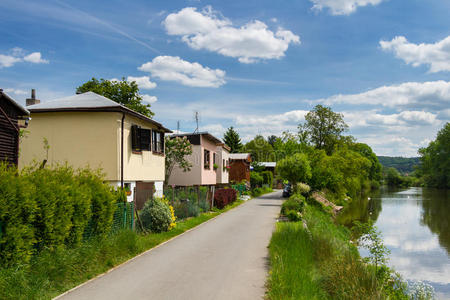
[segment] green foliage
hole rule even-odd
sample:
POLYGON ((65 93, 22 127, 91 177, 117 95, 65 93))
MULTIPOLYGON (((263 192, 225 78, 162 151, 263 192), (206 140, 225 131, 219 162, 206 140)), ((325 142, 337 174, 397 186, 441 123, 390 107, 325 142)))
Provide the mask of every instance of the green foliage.
POLYGON ((297 222, 301 220, 301 216, 299 212, 295 210, 288 210, 286 214, 286 215, 290 222, 297 222))
POLYGON ((264 183, 264 179, 261 173, 255 172, 252 171, 250 174, 250 183, 252 188, 254 188, 261 187, 264 183))
POLYGON ((305 204, 305 199, 302 195, 298 194, 293 194, 288 200, 284 201, 281 207, 281 212, 279 212, 283 215, 287 215, 288 211, 293 211, 301 213, 303 212, 303 208, 305 204))
POLYGON ((262 187, 260 188, 255 188, 250 191, 251 196, 254 197, 258 197, 264 194, 269 193, 273 191, 272 188, 268 187, 262 187))
POLYGON ((277 164, 276 170, 279 175, 284 179, 288 180, 293 186, 295 189, 297 182, 307 182, 311 177, 311 169, 310 164, 308 158, 305 154, 301 153, 297 153, 293 155, 280 160, 277 164))
POLYGON ((262 136, 261 135, 257 135, 254 139, 245 144, 244 148, 243 146, 243 151, 247 153, 251 153, 252 159, 257 162, 262 162, 275 161, 276 157, 275 156, 274 150, 270 143, 262 136))
POLYGON ((401 173, 404 174, 409 173, 407 174, 413 173, 420 163, 420 158, 418 157, 413 157, 409 158, 403 157, 394 157, 382 156, 378 156, 378 159, 381 164, 384 168, 387 168, 392 167, 396 169, 401 173))
POLYGON ((378 182, 382 179, 382 166, 379 161, 377 155, 372 151, 371 147, 366 144, 362 143, 356 143, 351 145, 351 150, 352 150, 360 154, 369 160, 371 164, 369 169, 368 172, 368 176, 369 180, 373 181, 378 182))
POLYGON ((263 184, 269 185, 271 187, 273 183, 273 173, 270 171, 264 171, 260 173, 263 178, 263 184))
POLYGON ((438 132, 437 137, 434 141, 430 142, 428 146, 419 150, 421 163, 420 172, 422 174, 425 185, 427 186, 439 188, 450 188, 450 123, 447 122, 443 128, 438 132))
POLYGON ((80 244, 83 238, 110 232, 115 205, 118 196, 109 185, 103 182, 104 178, 100 172, 87 169, 74 170, 66 164, 49 168, 41 168, 36 165, 26 168, 19 174, 15 168, 9 168, 4 165, 0 165, 0 214, 1 231, 0 236, 0 262, 10 264, 29 261, 32 255, 46 249, 50 250, 66 246, 75 246, 80 244))
POLYGON ((233 126, 232 126, 225 132, 223 140, 226 145, 231 148, 230 152, 233 153, 240 153, 243 146, 241 142, 241 140, 238 133, 234 130, 233 126))
POLYGON ((144 228, 148 229, 155 233, 158 233, 168 231, 172 220, 171 215, 170 209, 168 205, 159 199, 156 199, 151 201, 147 201, 144 206, 140 213, 140 217, 142 221, 144 228))
POLYGON ((296 188, 297 192, 303 195, 308 195, 311 190, 310 186, 304 183, 298 183, 296 188))
POLYGON ((335 146, 339 141, 343 132, 347 131, 348 126, 343 119, 343 115, 332 111, 330 107, 320 105, 316 105, 313 110, 307 113, 305 117, 305 124, 299 126, 299 135, 304 137, 308 140, 318 149, 324 149, 330 155, 333 151, 335 146))
POLYGON ((142 95, 140 95, 138 86, 135 81, 128 82, 124 77, 119 81, 113 81, 109 80, 92 78, 92 79, 83 84, 76 89, 77 93, 83 93, 91 91, 110 99, 150 118, 155 114, 150 109, 151 105, 142 103, 143 99, 142 95))
POLYGON ((174 168, 178 167, 185 172, 189 171, 191 169, 192 165, 187 158, 188 156, 192 154, 192 145, 186 137, 177 137, 173 138, 169 137, 165 137, 165 182, 167 183, 174 168))
POLYGON ((404 187, 417 186, 419 183, 418 179, 412 176, 404 176, 399 173, 395 168, 391 167, 387 169, 385 176, 385 183, 390 186, 400 187, 404 187))

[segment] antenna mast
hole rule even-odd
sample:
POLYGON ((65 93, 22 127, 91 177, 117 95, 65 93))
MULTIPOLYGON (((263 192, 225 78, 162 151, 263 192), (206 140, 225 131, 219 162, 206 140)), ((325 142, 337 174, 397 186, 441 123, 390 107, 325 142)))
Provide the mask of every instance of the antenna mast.
POLYGON ((195 111, 194 116, 196 124, 196 128, 194 132, 194 133, 198 133, 199 129, 199 112, 197 111, 195 111))
POLYGON ((178 119, 177 124, 177 134, 181 133, 180 132, 180 122, 178 119))

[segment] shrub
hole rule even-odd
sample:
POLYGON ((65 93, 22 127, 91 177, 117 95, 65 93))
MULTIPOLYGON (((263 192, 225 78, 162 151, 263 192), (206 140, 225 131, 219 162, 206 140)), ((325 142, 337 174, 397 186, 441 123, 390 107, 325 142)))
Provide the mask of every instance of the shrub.
POLYGON ((297 186, 297 192, 303 195, 307 195, 310 191, 311 190, 310 186, 304 183, 298 183, 297 186))
POLYGON ((252 188, 260 187, 264 184, 264 180, 261 174, 256 172, 251 172, 250 175, 250 183, 252 188))
POLYGON ((169 228, 172 222, 172 218, 170 209, 168 205, 159 199, 154 199, 156 200, 146 202, 140 214, 140 217, 144 228, 151 230, 153 232, 158 233, 168 231, 169 228))
POLYGON ((237 199, 237 193, 235 189, 217 189, 214 194, 214 206, 220 209, 224 208, 227 205, 233 202, 237 199))
POLYGON ((300 214, 303 210, 305 198, 302 195, 298 194, 293 194, 289 199, 282 203, 281 212, 282 215, 286 215, 290 211, 300 212, 300 214))
POLYGON ((301 217, 298 211, 294 210, 288 210, 286 214, 287 218, 292 222, 296 222, 301 220, 301 217))
POLYGON ((251 194, 253 197, 257 197, 263 194, 263 192, 262 188, 256 187, 258 188, 253 188, 255 189, 251 190, 251 194))
POLYGON ((264 171, 260 173, 263 178, 263 184, 266 184, 270 186, 271 187, 273 183, 273 173, 270 171, 264 171))

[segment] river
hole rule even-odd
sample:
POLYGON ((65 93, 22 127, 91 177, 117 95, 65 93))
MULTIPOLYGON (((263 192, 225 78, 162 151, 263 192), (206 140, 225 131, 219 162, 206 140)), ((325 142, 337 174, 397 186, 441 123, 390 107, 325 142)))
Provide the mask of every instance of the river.
POLYGON ((341 214, 338 219, 342 224, 350 225, 354 219, 365 223, 370 217, 381 232, 385 244, 391 251, 388 264, 401 274, 405 280, 423 281, 433 286, 439 299, 450 299, 450 190, 442 190, 414 187, 406 189, 395 189, 384 187, 361 199, 353 201, 341 214))

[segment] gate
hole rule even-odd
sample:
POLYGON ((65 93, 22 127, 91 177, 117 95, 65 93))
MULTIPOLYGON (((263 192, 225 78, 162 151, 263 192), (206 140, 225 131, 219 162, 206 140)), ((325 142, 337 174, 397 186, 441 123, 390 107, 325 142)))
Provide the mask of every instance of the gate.
POLYGON ((153 198, 154 190, 154 182, 136 182, 135 201, 136 205, 136 209, 138 210, 142 209, 146 201, 153 198))

